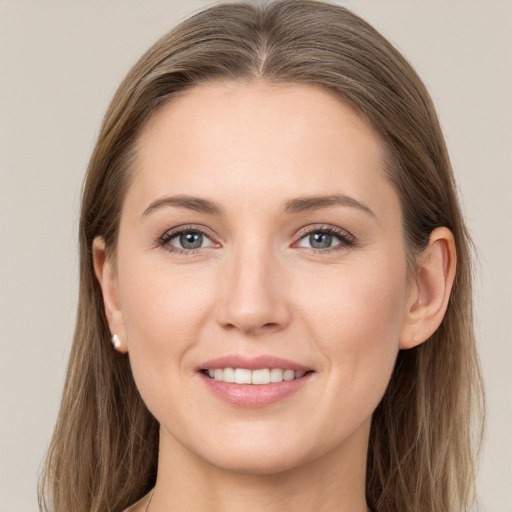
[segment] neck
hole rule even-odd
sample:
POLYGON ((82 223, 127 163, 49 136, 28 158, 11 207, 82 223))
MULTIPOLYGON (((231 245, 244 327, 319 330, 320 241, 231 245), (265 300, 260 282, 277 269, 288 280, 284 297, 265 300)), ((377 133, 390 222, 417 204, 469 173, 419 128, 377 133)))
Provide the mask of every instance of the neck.
POLYGON ((368 429, 364 429, 347 441, 341 446, 315 459, 278 472, 261 470, 258 474, 241 471, 232 471, 217 467, 191 453, 168 434, 161 432, 158 476, 150 512, 159 512, 165 510, 182 510, 204 512, 212 511, 233 512, 243 510, 249 512, 291 512, 296 510, 322 512, 367 512, 365 497, 366 458, 368 429))

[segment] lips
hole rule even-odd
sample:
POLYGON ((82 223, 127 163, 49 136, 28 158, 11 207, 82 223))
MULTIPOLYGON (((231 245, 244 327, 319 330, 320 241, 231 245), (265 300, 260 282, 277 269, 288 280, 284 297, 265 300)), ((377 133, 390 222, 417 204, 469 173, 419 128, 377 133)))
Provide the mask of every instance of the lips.
POLYGON ((261 356, 250 358, 236 355, 222 357, 204 362, 198 369, 199 374, 209 390, 217 397, 232 405, 251 408, 268 406, 298 391, 310 380, 313 370, 292 361, 272 356, 261 356))
POLYGON ((253 357, 249 357, 238 355, 229 355, 206 361, 200 365, 198 369, 207 370, 221 368, 243 368, 251 370, 254 370, 266 368, 280 368, 285 370, 302 371, 307 371, 312 369, 293 361, 274 356, 264 355, 253 357))

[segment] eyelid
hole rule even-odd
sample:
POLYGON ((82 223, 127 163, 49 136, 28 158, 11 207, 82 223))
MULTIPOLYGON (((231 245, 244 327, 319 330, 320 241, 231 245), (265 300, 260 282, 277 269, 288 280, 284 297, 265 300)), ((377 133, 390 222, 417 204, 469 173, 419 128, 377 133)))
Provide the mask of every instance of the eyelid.
MULTIPOLYGON (((217 241, 219 237, 209 228, 203 225, 195 224, 183 224, 166 230, 163 235, 158 238, 156 245, 162 247, 167 247, 170 252, 186 254, 193 254, 199 251, 213 247, 219 247, 222 245, 217 241), (209 246, 195 249, 185 249, 168 244, 171 239, 185 232, 197 232, 208 238, 213 243, 209 246)), ((299 230, 295 237, 296 241, 292 245, 292 247, 300 247, 301 249, 314 251, 316 253, 325 253, 342 249, 356 245, 356 241, 353 235, 346 230, 339 227, 327 224, 317 224, 307 226, 299 230), (332 247, 324 249, 302 247, 297 245, 303 238, 317 232, 327 233, 338 238, 340 243, 332 247)))
POLYGON ((356 245, 356 241, 354 236, 346 230, 329 224, 317 224, 304 227, 297 233, 296 238, 297 240, 292 246, 308 250, 309 249, 318 253, 325 253, 331 251, 339 250, 356 245), (322 249, 303 247, 297 245, 301 240, 307 236, 318 232, 326 233, 337 237, 340 241, 340 243, 332 247, 326 249, 322 249))
POLYGON ((174 251, 183 253, 192 254, 198 250, 213 247, 219 247, 220 243, 216 240, 219 239, 213 231, 204 225, 192 224, 184 224, 172 228, 165 231, 163 235, 157 240, 157 245, 162 247, 167 245, 169 241, 183 233, 188 232, 196 232, 208 238, 213 243, 210 246, 196 249, 183 249, 179 247, 172 246, 174 251))

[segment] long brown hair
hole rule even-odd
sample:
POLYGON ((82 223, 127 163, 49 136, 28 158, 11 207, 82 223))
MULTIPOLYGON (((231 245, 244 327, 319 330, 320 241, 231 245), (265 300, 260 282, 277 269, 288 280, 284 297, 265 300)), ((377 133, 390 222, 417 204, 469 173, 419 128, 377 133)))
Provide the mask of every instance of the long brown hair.
POLYGON ((94 275, 91 249, 94 237, 102 236, 111 255, 115 252, 121 207, 130 181, 131 164, 139 136, 150 117, 176 94, 194 85, 218 79, 242 81, 264 80, 270 83, 302 83, 323 86, 362 113, 382 139, 388 153, 387 173, 400 198, 408 253, 421 252, 435 227, 445 226, 452 230, 456 242, 458 269, 450 301, 443 323, 430 340, 415 348, 400 352, 388 389, 373 416, 367 464, 367 501, 380 512, 444 512, 469 510, 474 496, 474 431, 479 432, 483 398, 473 330, 471 278, 471 245, 459 207, 451 166, 435 110, 424 85, 402 55, 374 29, 346 8, 312 0, 280 0, 264 4, 234 3, 216 5, 188 19, 147 51, 124 79, 108 109, 86 174, 80 226, 80 291, 77 322, 60 413, 41 479, 40 509, 58 512, 118 512, 145 495, 156 480, 159 426, 144 405, 133 381, 128 358, 112 351, 100 290, 94 275))

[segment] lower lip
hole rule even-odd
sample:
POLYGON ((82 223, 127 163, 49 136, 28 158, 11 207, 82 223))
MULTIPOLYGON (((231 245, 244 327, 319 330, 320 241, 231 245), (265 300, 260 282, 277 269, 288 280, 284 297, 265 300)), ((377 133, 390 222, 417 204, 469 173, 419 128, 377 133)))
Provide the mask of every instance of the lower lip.
POLYGON ((232 405, 245 408, 258 408, 267 406, 277 402, 289 396, 298 391, 310 380, 312 373, 307 373, 303 377, 289 381, 283 381, 279 383, 273 383, 257 385, 229 383, 218 381, 200 373, 202 379, 208 387, 211 392, 219 398, 232 405))

